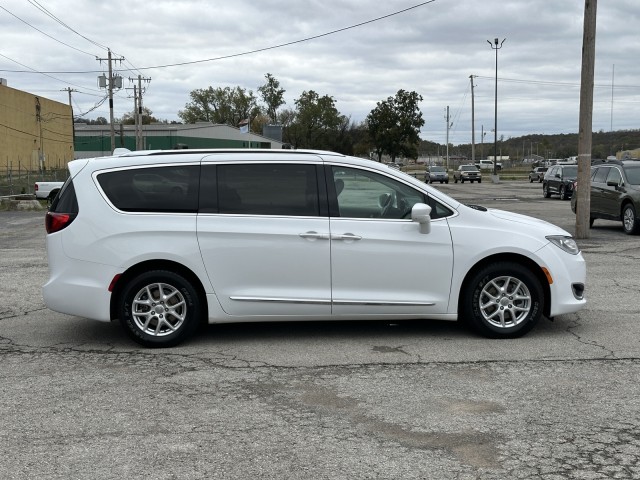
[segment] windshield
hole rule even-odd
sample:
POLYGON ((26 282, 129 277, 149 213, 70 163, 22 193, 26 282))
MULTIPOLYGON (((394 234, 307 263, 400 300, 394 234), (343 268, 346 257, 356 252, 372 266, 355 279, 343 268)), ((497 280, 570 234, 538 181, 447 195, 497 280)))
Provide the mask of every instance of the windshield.
POLYGON ((471 165, 463 165, 462 167, 461 165, 461 170, 466 171, 477 171, 477 169, 475 166, 471 165))
POLYGON ((627 167, 625 165, 624 169, 627 177, 628 184, 629 183, 633 185, 640 185, 640 164, 639 166, 627 167))
POLYGON ((431 167, 430 170, 430 172, 434 173, 437 172, 445 172, 445 171, 444 167, 431 167))

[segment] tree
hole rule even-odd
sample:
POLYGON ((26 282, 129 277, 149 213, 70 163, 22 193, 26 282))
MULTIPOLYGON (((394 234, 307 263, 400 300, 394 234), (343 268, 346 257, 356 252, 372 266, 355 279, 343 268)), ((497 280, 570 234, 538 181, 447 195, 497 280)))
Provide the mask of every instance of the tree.
POLYGON ((331 141, 331 135, 335 133, 342 121, 342 117, 335 106, 335 99, 329 95, 320 96, 314 90, 303 92, 299 98, 295 100, 296 110, 294 115, 287 111, 289 125, 285 130, 285 139, 296 148, 307 148, 328 149, 331 141))
POLYGON ((270 73, 265 74, 266 83, 258 88, 258 90, 266 107, 266 116, 273 122, 277 122, 277 112, 278 108, 285 104, 284 97, 285 90, 281 88, 278 80, 273 77, 270 73))
POLYGON ((413 158, 417 156, 420 139, 419 135, 420 129, 425 124, 418 103, 424 98, 415 92, 407 92, 401 89, 394 97, 389 97, 386 101, 378 102, 376 108, 370 112, 367 118, 367 124, 376 155, 380 161, 383 154, 388 154, 394 162, 399 155, 413 158))
MULTIPOLYGON (((152 111, 148 108, 143 106, 142 121, 142 125, 148 125, 152 123, 166 123, 166 119, 164 122, 152 116, 152 111)), ((119 119, 115 119, 113 123, 119 124, 119 123, 127 125, 135 125, 135 121, 136 111, 135 110, 126 113, 119 119)))
POLYGON ((177 114, 186 123, 195 123, 200 121, 237 126, 242 120, 255 118, 261 114, 261 110, 252 91, 237 87, 214 88, 210 86, 206 89, 195 89, 190 94, 191 102, 187 103, 184 109, 177 114))

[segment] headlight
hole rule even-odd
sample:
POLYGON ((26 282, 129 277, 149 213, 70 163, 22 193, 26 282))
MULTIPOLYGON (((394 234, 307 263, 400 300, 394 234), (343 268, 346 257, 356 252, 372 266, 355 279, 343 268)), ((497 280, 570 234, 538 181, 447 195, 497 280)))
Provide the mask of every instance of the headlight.
POLYGON ((572 236, 546 236, 546 239, 564 251, 572 255, 576 255, 581 252, 579 248, 572 236))

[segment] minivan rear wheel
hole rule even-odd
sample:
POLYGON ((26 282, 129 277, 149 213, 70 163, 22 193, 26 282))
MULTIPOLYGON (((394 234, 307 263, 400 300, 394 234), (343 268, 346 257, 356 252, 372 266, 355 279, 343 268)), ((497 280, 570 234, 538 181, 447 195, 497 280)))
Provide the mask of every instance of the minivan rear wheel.
POLYGON ((123 289, 119 306, 120 312, 120 320, 129 336, 138 343, 147 347, 172 347, 183 341, 195 332, 198 326, 202 311, 201 302, 197 292, 191 283, 181 275, 171 271, 161 270, 155 270, 142 273, 130 280, 123 289))
POLYGON ((544 298, 540 281, 528 268, 516 263, 500 262, 488 266, 477 272, 467 284, 466 291, 462 292, 461 311, 464 320, 476 331, 482 335, 491 338, 514 338, 522 336, 533 328, 542 317, 544 298))

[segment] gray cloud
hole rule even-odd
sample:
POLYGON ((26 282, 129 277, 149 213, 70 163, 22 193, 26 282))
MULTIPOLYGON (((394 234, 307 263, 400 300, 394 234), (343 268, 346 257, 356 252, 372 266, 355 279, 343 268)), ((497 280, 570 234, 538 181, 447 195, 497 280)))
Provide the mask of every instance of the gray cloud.
MULTIPOLYGON (((507 38, 498 58, 498 134, 507 137, 538 133, 573 133, 578 131, 579 92, 584 1, 437 0, 407 12, 331 35, 276 49, 226 59, 172 67, 122 71, 124 78, 140 74, 152 78, 143 101, 158 118, 173 120, 188 101, 190 90, 209 87, 239 86, 256 91, 267 73, 273 74, 285 89, 288 108, 305 89, 335 97, 339 111, 361 122, 377 102, 395 94, 400 89, 417 91, 425 98, 421 105, 426 123, 421 136, 440 143, 445 143, 445 107, 449 105, 454 124, 450 139, 453 143, 468 143, 471 139, 471 114, 470 75, 475 75, 476 138, 479 142, 481 127, 488 131, 493 127, 495 57, 486 40, 507 38)), ((184 1, 124 2, 73 2, 69 0, 41 2, 49 11, 85 37, 127 58, 118 69, 151 67, 216 58, 287 43, 361 23, 418 4, 404 1, 375 2, 371 0, 286 2, 276 0, 224 2, 184 1)), ((63 89, 72 86, 75 112, 89 110, 103 93, 96 85, 97 72, 107 67, 94 59, 107 56, 105 50, 69 30, 26 2, 0 9, 0 26, 7 41, 0 50, 0 76, 8 79, 9 86, 64 102, 69 99, 63 89), (22 23, 6 10, 60 41, 88 53, 82 53, 57 42, 22 23), (26 69, 8 59, 54 76, 14 72, 26 69)), ((593 130, 639 129, 636 111, 640 103, 637 27, 639 11, 636 0, 600 2, 598 14, 593 130), (612 72, 616 66, 612 97, 612 72)), ((134 107, 127 90, 116 94, 115 115, 120 116, 134 107)), ((106 104, 88 115, 109 117, 106 104)))

